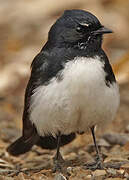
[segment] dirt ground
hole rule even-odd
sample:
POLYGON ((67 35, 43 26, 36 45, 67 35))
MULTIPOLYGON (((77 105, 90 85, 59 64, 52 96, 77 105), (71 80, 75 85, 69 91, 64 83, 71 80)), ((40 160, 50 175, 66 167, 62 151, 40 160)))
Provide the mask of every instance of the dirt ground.
POLYGON ((90 180, 112 179, 116 180, 125 179, 129 179, 129 12, 129 0, 95 0, 91 1, 87 0, 64 0, 60 1, 56 0, 41 0, 19 1, 1 0, 0 13, 0 97, 0 180, 47 180, 51 179, 60 180, 66 179, 73 180, 92 179, 90 180), (97 16, 104 25, 110 28, 115 32, 111 35, 105 36, 103 48, 104 48, 112 64, 120 89, 121 101, 120 106, 114 121, 103 128, 97 127, 96 132, 97 136, 97 140, 105 166, 104 170, 87 170, 84 165, 88 162, 94 161, 95 153, 92 138, 90 132, 82 135, 78 135, 76 139, 71 143, 61 148, 61 152, 66 162, 64 165, 69 173, 69 175, 58 173, 52 173, 54 151, 47 150, 34 146, 31 151, 18 157, 10 156, 6 151, 6 147, 18 137, 21 135, 24 94, 25 89, 30 73, 30 65, 35 55, 39 52, 46 40, 48 31, 50 27, 63 12, 66 9, 83 9, 91 12, 97 16))

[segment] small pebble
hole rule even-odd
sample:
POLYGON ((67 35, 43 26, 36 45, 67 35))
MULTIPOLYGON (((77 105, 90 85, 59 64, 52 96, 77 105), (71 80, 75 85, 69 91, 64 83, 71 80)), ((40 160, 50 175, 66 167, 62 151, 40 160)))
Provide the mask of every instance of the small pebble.
POLYGON ((104 170, 97 170, 92 173, 94 177, 101 176, 102 176, 106 175, 106 171, 104 170))
POLYGON ((73 173, 73 169, 75 168, 71 167, 68 167, 67 170, 68 173, 71 174, 73 173))
POLYGON ((129 135, 128 134, 124 134, 123 132, 123 134, 117 133, 108 133, 103 135, 103 139, 104 139, 109 143, 112 145, 117 145, 115 144, 121 145, 125 145, 129 140, 129 135))
POLYGON ((115 175, 117 174, 117 171, 115 169, 109 168, 106 170, 108 174, 115 175))
POLYGON ((54 179, 55 180, 67 180, 67 178, 61 173, 60 173, 56 175, 54 179))

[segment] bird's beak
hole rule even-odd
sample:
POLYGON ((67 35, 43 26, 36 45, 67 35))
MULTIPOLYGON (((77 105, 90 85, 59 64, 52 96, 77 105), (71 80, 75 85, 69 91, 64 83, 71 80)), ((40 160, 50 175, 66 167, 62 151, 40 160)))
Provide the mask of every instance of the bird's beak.
POLYGON ((113 33, 113 31, 103 26, 97 30, 93 31, 92 34, 95 35, 104 34, 109 33, 113 33))

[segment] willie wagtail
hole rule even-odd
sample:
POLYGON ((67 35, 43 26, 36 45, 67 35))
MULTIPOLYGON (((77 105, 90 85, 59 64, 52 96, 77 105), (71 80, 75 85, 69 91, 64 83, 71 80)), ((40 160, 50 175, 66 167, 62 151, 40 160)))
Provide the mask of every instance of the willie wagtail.
POLYGON ((63 160, 59 150, 61 146, 70 142, 75 138, 75 134, 85 132, 90 128, 92 133, 98 159, 96 168, 101 168, 102 165, 95 137, 94 128, 96 125, 100 125, 111 122, 115 115, 119 104, 119 89, 115 79, 115 77, 108 59, 101 46, 102 44, 102 36, 107 33, 111 33, 112 31, 104 27, 94 15, 84 10, 66 10, 62 16, 54 23, 49 32, 48 36, 48 40, 38 55, 34 59, 31 66, 32 68, 30 79, 27 86, 25 96, 25 103, 23 117, 23 132, 22 136, 8 147, 7 151, 13 155, 18 155, 27 152, 35 144, 45 148, 51 149, 58 148, 54 160, 55 166, 55 170, 61 168, 60 160, 63 160))

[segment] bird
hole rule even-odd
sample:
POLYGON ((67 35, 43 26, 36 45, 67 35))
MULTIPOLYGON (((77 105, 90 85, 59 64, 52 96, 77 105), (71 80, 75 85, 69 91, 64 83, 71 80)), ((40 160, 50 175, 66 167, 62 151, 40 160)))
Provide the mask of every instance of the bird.
POLYGON ((55 172, 62 169, 61 161, 63 163, 63 158, 60 152, 60 147, 71 142, 75 138, 77 134, 85 133, 89 128, 92 134, 96 152, 96 160, 94 165, 96 168, 102 168, 102 161, 96 140, 95 131, 95 126, 102 126, 112 121, 116 115, 119 105, 120 98, 119 89, 117 82, 108 58, 102 47, 103 37, 104 34, 112 33, 112 31, 101 24, 97 17, 88 11, 77 9, 70 10, 65 10, 61 17, 59 17, 49 30, 47 41, 41 50, 31 63, 31 75, 26 90, 23 117, 23 127, 22 136, 8 147, 7 150, 11 155, 20 155, 30 150, 33 145, 38 145, 43 148, 50 149, 56 148, 56 153, 53 159, 55 172))

